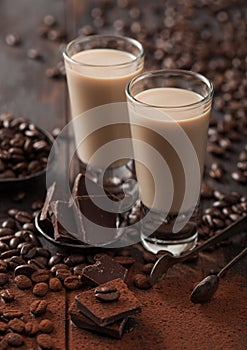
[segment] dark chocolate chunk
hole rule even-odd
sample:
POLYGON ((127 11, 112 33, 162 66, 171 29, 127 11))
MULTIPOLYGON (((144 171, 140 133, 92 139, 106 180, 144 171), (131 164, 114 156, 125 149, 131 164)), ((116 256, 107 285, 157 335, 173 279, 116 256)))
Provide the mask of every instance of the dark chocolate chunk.
POLYGON ((71 306, 69 311, 72 322, 79 328, 85 329, 102 334, 107 335, 114 338, 120 339, 122 336, 128 319, 127 317, 106 326, 100 326, 84 315, 78 310, 77 311, 76 305, 74 302, 71 306))
POLYGON ((127 286, 120 278, 115 280, 104 284, 101 287, 113 286, 120 292, 120 296, 118 300, 110 304, 106 303, 100 303, 96 300, 95 295, 95 291, 94 289, 81 293, 75 297, 76 303, 78 310, 82 312, 85 316, 89 318, 94 322, 101 326, 105 326, 112 323, 129 316, 141 312, 141 306, 139 302, 133 293, 129 290, 127 286))
POLYGON ((123 267, 123 266, 116 262, 110 257, 107 255, 105 255, 98 259, 94 265, 90 265, 86 267, 83 269, 82 278, 83 280, 91 285, 99 285, 115 279, 120 278, 124 280, 127 273, 127 269, 123 267))

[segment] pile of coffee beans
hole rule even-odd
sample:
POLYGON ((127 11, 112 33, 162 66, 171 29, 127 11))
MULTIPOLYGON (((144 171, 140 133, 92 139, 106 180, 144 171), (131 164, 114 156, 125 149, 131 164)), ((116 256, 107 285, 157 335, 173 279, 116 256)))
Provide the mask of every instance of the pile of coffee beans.
POLYGON ((23 178, 38 173, 46 168, 48 158, 51 147, 52 146, 51 141, 38 127, 23 117, 15 118, 11 115, 6 113, 0 115, 0 179, 23 178))

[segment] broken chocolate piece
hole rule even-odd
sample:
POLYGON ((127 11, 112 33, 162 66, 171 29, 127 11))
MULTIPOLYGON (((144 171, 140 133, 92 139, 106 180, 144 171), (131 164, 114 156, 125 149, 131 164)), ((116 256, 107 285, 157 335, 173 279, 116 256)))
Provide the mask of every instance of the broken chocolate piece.
POLYGON ((128 317, 134 314, 141 312, 141 306, 139 302, 133 293, 124 282, 120 278, 115 280, 107 283, 101 287, 113 286, 120 291, 120 296, 118 300, 113 302, 109 305, 108 303, 102 303, 96 300, 95 295, 95 291, 94 289, 87 291, 81 293, 75 297, 77 309, 82 312, 85 316, 89 318, 100 326, 105 326, 124 318, 128 317))
POLYGON ((82 276, 83 281, 93 286, 102 284, 113 280, 119 278, 123 280, 125 279, 127 273, 127 269, 123 267, 123 266, 116 262, 110 257, 107 255, 103 256, 97 260, 95 264, 87 266, 83 269, 82 276))
POLYGON ((71 319, 75 326, 79 328, 85 329, 112 337, 117 339, 121 339, 122 336, 128 319, 127 317, 120 320, 107 326, 103 327, 98 325, 94 322, 85 316, 76 308, 76 304, 74 302, 71 306, 69 311, 71 319))

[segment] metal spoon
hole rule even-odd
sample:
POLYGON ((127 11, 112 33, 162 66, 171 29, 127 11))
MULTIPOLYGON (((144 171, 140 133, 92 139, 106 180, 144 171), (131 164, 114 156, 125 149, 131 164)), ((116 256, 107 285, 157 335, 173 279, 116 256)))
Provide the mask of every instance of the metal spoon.
POLYGON ((213 244, 215 244, 236 234, 242 231, 247 230, 247 214, 240 219, 236 221, 214 236, 213 236, 204 242, 200 245, 199 245, 188 253, 179 256, 175 256, 169 252, 167 252, 159 258, 152 269, 150 276, 150 280, 152 284, 154 284, 161 280, 165 275, 169 268, 178 263, 180 263, 194 256, 195 254, 213 244))
POLYGON ((203 279, 194 289, 191 294, 190 299, 193 303, 197 303, 201 304, 209 301, 213 296, 218 288, 220 277, 222 277, 226 272, 229 269, 242 258, 247 254, 247 247, 244 249, 234 258, 226 265, 223 267, 217 275, 210 275, 203 279))

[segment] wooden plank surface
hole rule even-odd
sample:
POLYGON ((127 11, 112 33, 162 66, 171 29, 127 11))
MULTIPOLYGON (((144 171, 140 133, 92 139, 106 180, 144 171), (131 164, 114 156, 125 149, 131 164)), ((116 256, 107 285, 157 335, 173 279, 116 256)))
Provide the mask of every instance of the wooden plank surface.
MULTIPOLYGON (((60 43, 41 38, 38 33, 43 17, 48 14, 54 15, 59 25, 67 30, 67 38, 61 41, 65 42, 77 36, 79 32, 94 28, 92 32, 104 33, 116 33, 116 21, 126 18, 131 22, 135 21, 134 17, 130 20, 128 10, 125 5, 131 1, 87 0, 0 0, 0 114, 5 112, 12 113, 17 116, 25 116, 50 132, 56 127, 62 128, 69 120, 68 99, 66 81, 62 79, 49 79, 46 75, 47 68, 55 66, 61 59, 61 50, 60 43), (101 4, 106 4, 106 18, 107 26, 95 26, 95 21, 92 15, 92 9, 105 7, 101 4), (17 32, 21 38, 21 44, 13 48, 5 44, 5 38, 7 34, 17 32), (31 48, 39 49, 44 60, 32 60, 27 57, 27 51, 31 48)), ((188 297, 192 285, 196 279, 200 279, 209 269, 222 265, 231 257, 246 243, 246 238, 235 244, 218 250, 216 254, 201 255, 195 270, 188 265, 175 268, 162 283, 157 286, 150 296, 151 292, 135 291, 144 306, 144 311, 138 319, 138 324, 134 331, 125 335, 126 339, 131 345, 130 349, 151 350, 150 343, 153 338, 157 339, 155 350, 167 350, 179 349, 179 337, 191 336, 191 349, 199 349, 200 345, 196 338, 202 337, 202 348, 207 350, 207 342, 210 338, 208 349, 220 349, 224 339, 223 334, 228 333, 233 342, 228 341, 225 349, 244 350, 243 340, 247 337, 243 332, 242 323, 233 330, 227 322, 227 317, 233 317, 236 322, 245 322, 241 318, 244 314, 244 310, 240 309, 246 287, 247 272, 243 266, 237 266, 233 271, 231 277, 235 278, 240 273, 243 279, 234 281, 241 291, 237 298, 233 298, 229 289, 226 296, 233 303, 229 311, 225 297, 219 294, 219 317, 215 320, 210 319, 210 307, 205 311, 191 306, 188 297), (152 319, 152 306, 153 302, 160 303, 160 313, 152 319), (183 327, 178 339, 172 339, 173 335, 182 323, 187 325, 183 327), (174 287, 181 292, 181 300, 176 300, 173 296, 174 287), (160 327, 167 327, 167 336, 163 339, 160 332, 160 327), (195 320, 197 316, 205 328, 209 324, 207 332, 201 326, 197 326, 195 320), (223 331, 217 336, 218 329, 214 322, 219 324, 223 331), (166 319, 166 312, 173 317, 166 319), (191 322, 195 322, 192 329, 191 322)), ((80 331, 67 322, 68 329, 67 350, 88 349, 104 350, 110 348, 123 349, 124 340, 119 342, 97 336, 85 331, 80 331)), ((44 196, 45 192, 44 183, 36 182, 27 191, 25 199, 19 203, 13 200, 15 194, 11 190, 0 192, 0 213, 4 212, 9 206, 29 209, 33 201, 44 196)), ((227 192, 232 191, 246 192, 246 187, 235 182, 231 178, 231 173, 235 166, 239 151, 243 149, 246 139, 242 138, 240 143, 235 144, 235 151, 230 159, 222 160, 227 173, 222 183, 216 183, 218 188, 227 192)), ((139 0, 135 2, 137 8, 153 8, 143 12, 147 19, 144 25, 148 28, 153 25, 152 21, 155 10, 155 2, 139 0)), ((147 70, 151 67, 158 68, 159 64, 147 60, 146 65, 147 70)), ((208 156, 206 174, 214 158, 208 156)), ((74 293, 68 295, 68 304, 73 301, 74 293)), ((210 183, 216 184, 214 180, 209 179, 210 183)), ((58 310, 63 317, 62 310, 58 310)))

